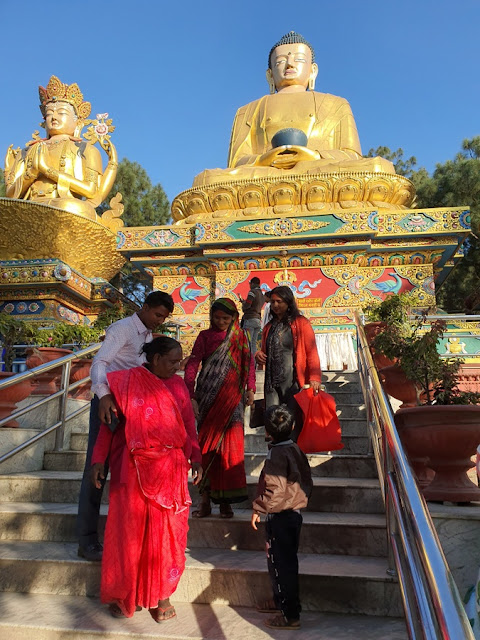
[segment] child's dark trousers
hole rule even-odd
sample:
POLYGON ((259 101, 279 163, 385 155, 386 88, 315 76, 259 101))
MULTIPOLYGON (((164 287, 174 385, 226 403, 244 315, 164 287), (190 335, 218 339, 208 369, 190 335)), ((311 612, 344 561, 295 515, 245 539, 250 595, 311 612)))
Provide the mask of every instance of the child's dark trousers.
POLYGON ((265 524, 267 543, 267 563, 273 589, 275 603, 287 619, 299 619, 301 610, 299 595, 298 566, 298 554, 299 538, 303 519, 299 511, 289 510, 267 515, 265 524))

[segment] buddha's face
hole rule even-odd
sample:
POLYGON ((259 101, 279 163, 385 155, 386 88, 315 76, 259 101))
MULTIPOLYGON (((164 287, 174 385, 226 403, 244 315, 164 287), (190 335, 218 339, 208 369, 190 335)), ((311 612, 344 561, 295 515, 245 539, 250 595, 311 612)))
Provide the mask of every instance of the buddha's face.
POLYGON ((270 71, 271 76, 278 91, 291 86, 300 86, 307 90, 310 77, 316 78, 318 70, 317 65, 312 62, 312 54, 310 49, 307 45, 300 43, 293 44, 287 44, 278 46, 271 54, 271 68, 267 72, 267 77, 270 71))
POLYGON ((45 116, 45 127, 49 137, 60 134, 73 135, 76 128, 78 119, 73 106, 66 102, 59 101, 57 102, 51 102, 46 105, 45 116))

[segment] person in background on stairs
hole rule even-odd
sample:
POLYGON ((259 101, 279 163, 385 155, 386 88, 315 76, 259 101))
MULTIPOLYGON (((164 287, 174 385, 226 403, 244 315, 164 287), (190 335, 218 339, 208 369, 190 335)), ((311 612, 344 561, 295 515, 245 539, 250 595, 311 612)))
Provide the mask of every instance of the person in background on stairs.
POLYGON ((286 404, 295 417, 295 428, 291 439, 297 440, 303 424, 303 414, 294 396, 308 383, 317 395, 321 385, 321 374, 319 358, 313 329, 309 320, 301 314, 297 306, 293 292, 288 286, 278 286, 271 290, 270 302, 272 318, 263 329, 261 350, 254 355, 258 364, 265 365, 265 407, 282 404, 286 404))
MULTIPOLYGON (((124 318, 107 327, 105 338, 93 361, 91 369, 92 390, 94 394, 91 404, 87 454, 80 492, 77 522, 77 533, 79 541, 78 556, 90 561, 101 561, 103 549, 98 536, 98 523, 100 506, 104 482, 98 488, 93 486, 90 479, 91 457, 100 427, 101 422, 108 424, 116 421, 117 409, 106 378, 109 372, 136 367, 142 364, 146 359, 142 351, 143 344, 152 340, 152 331, 162 324, 175 307, 171 295, 158 291, 149 294, 140 310, 129 317, 124 318)), ((108 466, 106 466, 105 477, 108 472, 108 466)))
POLYGON ((220 506, 220 517, 230 518, 234 515, 231 504, 244 501, 247 497, 247 489, 244 460, 244 405, 253 405, 255 389, 255 367, 246 333, 240 328, 238 311, 234 301, 227 298, 219 298, 213 304, 210 311, 210 328, 199 333, 185 369, 185 382, 191 397, 193 410, 197 420, 197 427, 202 456, 204 475, 200 488, 201 498, 200 508, 192 513, 193 517, 205 517, 211 515, 211 500, 220 506), (195 381, 200 363, 202 367, 195 386, 195 381))
POLYGON ((268 453, 259 480, 256 498, 253 503, 253 513, 251 519, 251 525, 255 531, 262 515, 266 515, 265 528, 267 544, 267 563, 273 591, 273 599, 268 599, 257 609, 262 612, 277 612, 274 616, 265 620, 266 626, 277 629, 295 630, 300 628, 300 618, 301 606, 299 598, 298 557, 299 538, 302 524, 302 516, 300 510, 306 507, 313 487, 310 467, 306 456, 291 439, 294 418, 286 405, 268 407, 265 416, 265 431, 271 439, 268 453))
POLYGON ((271 309, 271 304, 270 300, 271 296, 271 291, 265 291, 264 296, 266 303, 263 309, 262 317, 261 322, 261 326, 262 332, 264 328, 272 318, 271 309))
POLYGON ((250 348, 253 354, 257 351, 257 342, 261 329, 261 314, 265 299, 260 287, 260 279, 254 276, 250 281, 250 290, 245 301, 240 297, 243 312, 242 323, 242 327, 248 334, 250 342, 250 348))
POLYGON ((177 615, 169 599, 177 586, 185 566, 190 498, 187 480, 190 462, 195 485, 202 479, 201 457, 190 398, 184 382, 177 374, 182 358, 182 350, 178 341, 166 336, 159 336, 142 347, 148 361, 143 366, 109 373, 107 377, 111 392, 118 408, 119 423, 113 434, 107 424, 102 423, 92 457, 91 481, 98 488, 105 476, 105 459, 110 457, 111 473, 109 508, 105 533, 101 581, 101 601, 108 604, 113 617, 131 617, 138 608, 147 608, 156 623, 177 615))

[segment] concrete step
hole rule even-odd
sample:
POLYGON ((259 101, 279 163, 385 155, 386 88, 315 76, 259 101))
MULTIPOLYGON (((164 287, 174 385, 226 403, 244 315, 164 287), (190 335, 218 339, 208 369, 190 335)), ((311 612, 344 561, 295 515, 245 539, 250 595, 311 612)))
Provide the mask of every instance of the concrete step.
MULTIPOLYGON (((352 454, 346 447, 345 449, 327 454, 308 454, 308 458, 314 475, 326 475, 338 477, 376 477, 377 473, 373 454, 352 454)), ((262 429, 248 431, 245 437, 245 456, 247 472, 252 475, 257 475, 263 458, 259 458, 249 464, 249 459, 258 454, 266 455, 267 447, 262 429)), ((85 451, 88 438, 88 434, 72 434, 72 451, 85 451)), ((368 444, 366 438, 362 437, 358 441, 356 437, 353 441, 344 436, 345 445, 354 444, 360 442, 365 450, 368 444)), ((50 470, 55 470, 56 458, 48 457, 46 461, 50 470)))
MULTIPOLYGON (((6 640, 90 640, 102 640, 185 640, 288 640, 298 636, 295 632, 275 631, 264 626, 263 622, 268 616, 250 608, 219 605, 185 604, 177 603, 173 597, 177 614, 176 618, 156 626, 147 611, 143 610, 130 619, 115 619, 110 616, 106 607, 96 599, 75 596, 3 593, 0 597, 0 637, 6 640)), ((408 640, 403 620, 394 618, 302 612, 302 640, 386 640, 408 640)))
MULTIPOLYGON (((348 513, 383 513, 384 509, 378 479, 362 478, 344 478, 314 477, 314 486, 308 507, 309 511, 348 513)), ((3 502, 39 502, 76 503, 78 499, 82 473, 77 471, 45 471, 11 474, 0 476, 0 494, 3 498, 3 502)), ((247 477, 249 499, 250 503, 255 497, 258 478, 251 476, 247 477)), ((198 493, 196 487, 189 483, 194 504, 198 503, 198 493)), ((108 482, 103 498, 104 503, 108 501, 108 482)), ((248 506, 245 503, 239 506, 248 506)))
MULTIPOLYGON (((307 454, 312 474, 315 477, 335 477, 378 478, 374 457, 365 455, 354 455, 350 454, 338 455, 338 451, 331 454, 307 454)), ((245 464, 246 470, 249 475, 258 476, 264 463, 265 453, 251 453, 245 453, 245 464)))
MULTIPOLYGON (((341 419, 342 431, 342 439, 345 445, 344 449, 333 453, 336 455, 342 455, 346 453, 355 453, 354 449, 357 447, 362 450, 358 452, 363 455, 368 452, 367 429, 365 422, 355 420, 341 419)), ((256 429, 247 428, 245 431, 245 451, 256 453, 267 451, 267 445, 265 441, 265 434, 263 426, 256 429)), ((88 441, 88 434, 75 432, 71 436, 71 447, 69 451, 80 452, 86 452, 88 441)), ((45 468, 54 468, 51 466, 54 457, 46 457, 45 468)), ((84 461, 78 468, 83 468, 84 461)), ((66 467, 73 470, 75 467, 66 467)))
MULTIPOLYGON (((313 553, 370 556, 387 556, 385 518, 380 514, 353 514, 304 512, 302 532, 300 542, 300 551, 304 553, 313 553)), ((73 542, 77 540, 75 529, 77 510, 77 504, 39 503, 0 503, 0 540, 46 541, 73 542)), ((250 525, 251 509, 235 509, 235 517, 229 521, 219 518, 218 509, 214 507, 212 516, 201 519, 190 517, 189 525, 188 544, 190 548, 209 548, 255 550, 262 551, 265 545, 262 532, 260 536, 254 533, 250 525)), ((107 505, 102 505, 99 531, 103 532, 108 509, 107 505)))
MULTIPOLYGON (((312 470, 312 474, 317 476, 352 477, 377 477, 373 456, 355 456, 350 453, 342 456, 334 454, 311 454, 307 455, 312 470)), ((85 452, 71 451, 49 452, 44 455, 44 469, 50 471, 83 471, 86 457, 85 452)), ((245 466, 247 475, 259 476, 267 451, 267 447, 264 439, 256 440, 252 437, 247 436, 250 444, 250 450, 245 452, 245 466)))
MULTIPOLYGON (((308 554, 299 554, 299 569, 301 598, 303 610, 400 617, 402 613, 398 585, 394 579, 386 574, 387 564, 386 558, 308 554)), ((99 591, 100 563, 89 563, 77 557, 77 544, 66 543, 30 542, 0 542, 0 591, 80 596, 97 596, 99 591)), ((184 603, 217 604, 252 607, 271 590, 264 555, 255 551, 204 549, 190 549, 187 553, 186 569, 175 594, 175 601, 184 603)))

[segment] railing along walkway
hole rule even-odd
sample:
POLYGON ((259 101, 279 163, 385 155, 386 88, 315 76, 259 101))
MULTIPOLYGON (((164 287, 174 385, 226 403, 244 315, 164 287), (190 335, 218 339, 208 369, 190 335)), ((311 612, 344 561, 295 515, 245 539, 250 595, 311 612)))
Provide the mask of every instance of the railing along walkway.
POLYGON ((386 509, 390 572, 398 575, 409 638, 417 640, 474 640, 474 636, 451 572, 448 566, 424 499, 419 492, 396 429, 393 416, 388 399, 381 385, 367 342, 360 316, 356 315, 359 372, 365 399, 368 424, 386 509))
POLYGON ((33 379, 38 375, 62 367, 60 390, 35 402, 28 406, 16 411, 9 416, 0 420, 0 428, 12 419, 16 419, 54 400, 59 398, 58 420, 52 425, 47 427, 31 438, 0 457, 0 464, 29 447, 52 432, 56 431, 55 446, 56 451, 63 451, 64 443, 65 423, 90 409, 89 403, 67 414, 68 394, 90 380, 90 376, 69 385, 69 381, 72 361, 75 359, 94 355, 102 345, 98 343, 81 350, 15 375, 0 381, 0 391, 20 382, 33 379))

